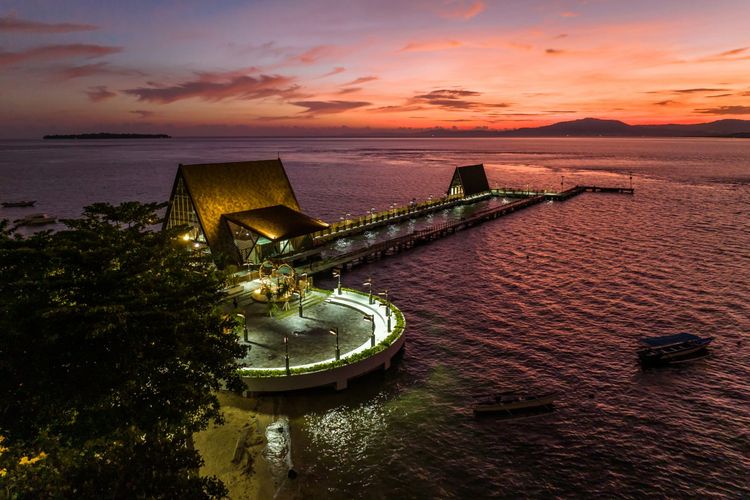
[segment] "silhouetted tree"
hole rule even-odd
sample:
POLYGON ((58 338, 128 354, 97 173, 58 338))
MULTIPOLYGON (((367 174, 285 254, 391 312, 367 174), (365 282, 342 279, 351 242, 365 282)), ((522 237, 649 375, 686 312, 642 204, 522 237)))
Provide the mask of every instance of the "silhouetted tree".
POLYGON ((197 471, 202 459, 191 447, 191 434, 222 418, 214 391, 222 388, 241 389, 241 382, 236 372, 236 359, 246 353, 231 330, 234 323, 219 310, 225 276, 210 263, 209 257, 182 244, 176 231, 151 231, 162 205, 130 202, 119 205, 97 204, 85 208, 82 218, 65 221, 66 230, 22 237, 4 221, 0 226, 0 435, 5 437, 0 466, 7 491, 21 497, 72 496, 106 498, 167 497, 195 498, 221 496, 226 492, 219 479, 200 477, 197 471), (45 454, 33 464, 18 465, 24 456, 36 457, 45 454))

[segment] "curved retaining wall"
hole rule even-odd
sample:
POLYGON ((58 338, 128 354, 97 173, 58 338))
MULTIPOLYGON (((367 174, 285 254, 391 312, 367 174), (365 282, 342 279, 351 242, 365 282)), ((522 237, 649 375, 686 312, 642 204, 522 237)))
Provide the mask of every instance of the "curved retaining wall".
POLYGON ((352 364, 322 371, 284 376, 262 377, 253 378, 243 377, 248 392, 279 392, 306 389, 324 386, 333 385, 339 390, 346 389, 349 380, 382 368, 386 371, 390 366, 392 358, 399 352, 405 341, 405 329, 401 335, 392 345, 370 357, 352 364))

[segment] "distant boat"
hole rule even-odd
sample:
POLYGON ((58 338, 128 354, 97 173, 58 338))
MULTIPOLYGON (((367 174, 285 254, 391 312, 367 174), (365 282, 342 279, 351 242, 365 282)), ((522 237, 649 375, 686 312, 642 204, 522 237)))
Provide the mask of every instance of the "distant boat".
POLYGON ((41 212, 36 214, 32 214, 28 216, 14 221, 18 226, 32 226, 52 224, 56 222, 57 219, 41 212))
POLYGON ((482 414, 503 412, 510 413, 550 408, 557 394, 552 392, 537 395, 517 392, 506 392, 490 395, 480 396, 474 405, 473 409, 475 414, 482 414))
POLYGON ((2 206, 7 208, 12 207, 33 207, 36 202, 37 201, 33 200, 32 201, 28 201, 6 202, 1 202, 2 206))
POLYGON ((647 347, 638 351, 640 362, 647 365, 675 363, 688 361, 700 358, 699 354, 704 353, 707 347, 712 341, 714 337, 700 337, 696 335, 688 333, 681 333, 672 335, 643 338, 639 342, 647 347))

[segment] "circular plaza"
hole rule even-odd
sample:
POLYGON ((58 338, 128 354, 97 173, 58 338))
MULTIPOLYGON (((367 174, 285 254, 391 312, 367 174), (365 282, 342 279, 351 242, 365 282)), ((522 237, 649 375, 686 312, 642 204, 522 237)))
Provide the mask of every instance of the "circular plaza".
POLYGON ((313 288, 304 280, 301 286, 291 287, 284 296, 278 295, 278 290, 269 291, 268 281, 259 279, 240 283, 228 301, 227 312, 238 317, 237 333, 249 349, 245 357, 238 360, 241 375, 249 392, 278 392, 332 386, 339 390, 347 387, 349 380, 373 371, 390 368, 391 358, 403 347, 405 323, 402 313, 385 297, 344 288, 331 291, 313 288))

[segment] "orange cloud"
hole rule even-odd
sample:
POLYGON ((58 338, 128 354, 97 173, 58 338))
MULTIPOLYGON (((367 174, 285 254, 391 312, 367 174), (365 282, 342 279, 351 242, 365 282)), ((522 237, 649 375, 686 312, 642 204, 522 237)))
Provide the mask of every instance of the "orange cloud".
POLYGON ((0 17, 0 32, 4 31, 9 32, 34 33, 46 34, 59 33, 65 33, 98 30, 97 26, 86 24, 60 23, 46 23, 21 19, 10 16, 0 17))
POLYGON ((436 40, 438 41, 416 42, 412 42, 401 48, 400 51, 405 52, 414 52, 435 51, 456 48, 463 46, 462 42, 455 40, 436 40))
POLYGON ((69 44, 67 45, 54 45, 38 47, 19 52, 0 52, 0 65, 13 65, 29 61, 79 57, 91 58, 104 56, 122 51, 122 47, 115 47, 87 44, 69 44))

